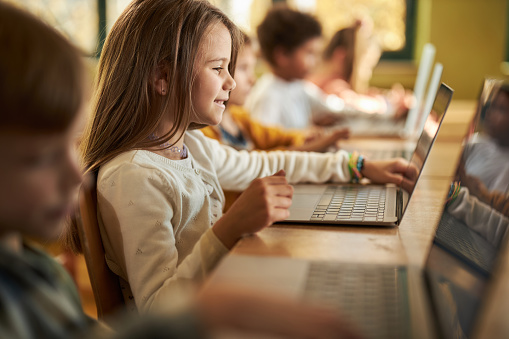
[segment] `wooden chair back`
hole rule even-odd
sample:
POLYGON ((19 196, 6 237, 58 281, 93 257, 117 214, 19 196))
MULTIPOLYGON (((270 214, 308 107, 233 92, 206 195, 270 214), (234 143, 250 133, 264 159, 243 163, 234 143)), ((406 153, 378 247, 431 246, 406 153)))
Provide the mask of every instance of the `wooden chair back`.
POLYGON ((97 173, 90 173, 85 176, 79 192, 79 205, 76 217, 79 231, 79 236, 92 288, 97 309, 98 318, 102 320, 106 317, 124 306, 124 301, 118 278, 108 267, 105 258, 105 253, 100 233, 97 215, 97 173))

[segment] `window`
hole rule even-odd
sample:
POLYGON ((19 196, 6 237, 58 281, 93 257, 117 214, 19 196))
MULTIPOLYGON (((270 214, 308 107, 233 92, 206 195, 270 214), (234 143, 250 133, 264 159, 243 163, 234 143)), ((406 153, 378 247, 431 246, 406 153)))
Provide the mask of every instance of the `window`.
MULTIPOLYGON (((274 3, 285 2, 297 9, 309 12, 317 16, 323 25, 325 38, 330 38, 337 30, 350 25, 358 18, 372 23, 375 36, 384 51, 382 59, 413 59, 415 24, 415 10, 416 0, 237 0, 209 0, 223 10, 240 27, 249 34, 254 35, 258 25, 263 19, 267 11, 274 3)), ((95 55, 101 48, 107 33, 116 19, 131 0, 6 0, 27 9, 59 30, 88 55, 95 55)))
POLYGON ((338 30, 353 24, 357 18, 372 25, 375 37, 384 51, 383 59, 413 59, 415 23, 415 0, 285 0, 212 0, 212 2, 224 11, 242 28, 249 34, 255 34, 256 28, 263 18, 266 12, 274 3, 285 2, 297 9, 309 12, 316 16, 322 23, 325 37, 330 38, 338 30))
POLYGON ((31 12, 58 30, 71 41, 87 55, 94 55, 98 44, 98 13, 97 0, 75 0, 71 1, 65 0, 7 0, 7 2, 12 3, 31 12))

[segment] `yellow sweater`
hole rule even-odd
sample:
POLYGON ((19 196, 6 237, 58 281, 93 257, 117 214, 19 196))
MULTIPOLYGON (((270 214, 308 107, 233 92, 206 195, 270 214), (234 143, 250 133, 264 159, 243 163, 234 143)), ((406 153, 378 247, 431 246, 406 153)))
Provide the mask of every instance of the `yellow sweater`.
MULTIPOLYGON (((239 127, 245 139, 252 145, 255 150, 270 150, 283 149, 292 146, 297 146, 304 143, 305 137, 303 133, 298 131, 290 131, 274 127, 270 127, 263 125, 250 117, 249 113, 243 108, 239 106, 229 105, 228 109, 234 121, 239 127)), ((202 129, 202 131, 207 137, 215 139, 223 143, 227 144, 226 140, 223 140, 221 132, 218 126, 209 126, 202 129)))

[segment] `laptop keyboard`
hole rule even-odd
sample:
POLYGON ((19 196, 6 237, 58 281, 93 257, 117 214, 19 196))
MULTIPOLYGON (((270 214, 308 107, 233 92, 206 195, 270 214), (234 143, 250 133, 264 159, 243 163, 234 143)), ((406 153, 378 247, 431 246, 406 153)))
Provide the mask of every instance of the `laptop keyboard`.
POLYGON ((486 273, 491 272, 494 260, 496 249, 486 240, 472 230, 469 230, 467 225, 457 220, 451 215, 444 211, 437 229, 435 241, 443 247, 466 259, 469 263, 486 273))
POLYGON ((386 194, 386 188, 383 186, 359 186, 329 186, 322 196, 320 201, 316 207, 310 220, 315 221, 370 221, 372 222, 383 221, 384 217, 386 194))
POLYGON ((363 265, 350 265, 342 263, 321 261, 315 261, 311 263, 304 295, 306 299, 319 301, 332 307, 339 308, 342 314, 347 315, 366 338, 410 338, 410 326, 407 281, 407 270, 403 267, 390 267, 363 265))

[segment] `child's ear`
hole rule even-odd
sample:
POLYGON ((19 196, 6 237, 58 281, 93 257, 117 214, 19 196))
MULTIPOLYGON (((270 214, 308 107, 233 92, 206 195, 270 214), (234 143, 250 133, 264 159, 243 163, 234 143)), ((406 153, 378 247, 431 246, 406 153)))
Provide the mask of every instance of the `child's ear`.
POLYGON ((156 69, 152 77, 152 85, 154 88, 156 93, 157 93, 162 96, 163 96, 167 95, 168 91, 169 84, 168 81, 168 68, 166 65, 160 64, 156 69))

